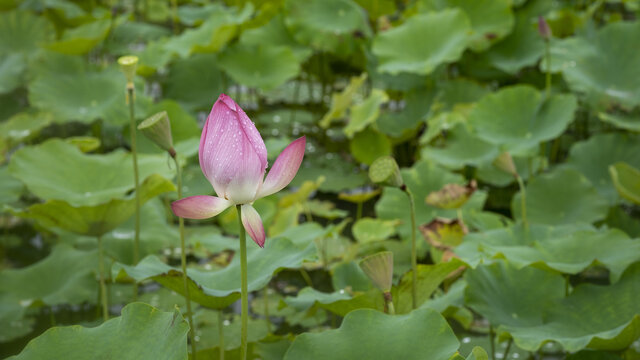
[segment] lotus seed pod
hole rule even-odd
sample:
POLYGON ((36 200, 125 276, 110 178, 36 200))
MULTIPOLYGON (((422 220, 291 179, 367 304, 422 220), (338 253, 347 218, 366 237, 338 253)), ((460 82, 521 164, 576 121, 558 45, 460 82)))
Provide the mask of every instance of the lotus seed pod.
POLYGON ((138 56, 127 55, 129 56, 123 56, 118 59, 118 63, 127 80, 127 83, 132 84, 136 73, 138 60, 138 56))
POLYGON ((169 117, 166 111, 162 111, 151 116, 139 124, 138 129, 148 138, 164 150, 169 152, 172 156, 176 153, 173 147, 172 136, 169 117))
POLYGON ((517 170, 511 156, 508 152, 504 152, 495 159, 493 163, 497 168, 516 177, 518 176, 517 170))
POLYGON ((404 184, 398 165, 394 158, 389 156, 384 156, 375 160, 371 165, 369 169, 369 177, 371 181, 377 184, 392 186, 397 187, 402 187, 404 184))
POLYGON ((364 272, 371 280, 376 287, 385 293, 391 291, 393 270, 393 253, 389 251, 385 251, 383 252, 377 253, 364 258, 360 263, 360 266, 364 272))

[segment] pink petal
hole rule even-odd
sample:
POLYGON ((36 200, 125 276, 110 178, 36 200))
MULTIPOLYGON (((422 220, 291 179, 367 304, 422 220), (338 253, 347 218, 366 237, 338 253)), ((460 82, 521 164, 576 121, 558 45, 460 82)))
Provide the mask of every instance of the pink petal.
POLYGON ((217 215, 233 204, 232 202, 218 197, 203 195, 198 195, 181 199, 173 202, 171 205, 174 215, 184 218, 195 219, 206 219, 217 215))
POLYGON ((228 96, 222 93, 213 106, 202 132, 199 151, 199 160, 202 171, 214 188, 218 196, 228 199, 237 204, 252 202, 263 178, 267 163, 267 154, 265 145, 256 127, 240 107, 228 96))
POLYGON ((306 144, 306 137, 303 136, 289 144, 280 154, 271 168, 260 190, 256 199, 270 195, 281 190, 291 182, 295 176, 299 168, 303 158, 306 144))
POLYGON ((247 233, 259 247, 264 247, 265 239, 265 233, 261 218, 257 211, 249 204, 244 204, 241 208, 241 217, 242 223, 247 233))

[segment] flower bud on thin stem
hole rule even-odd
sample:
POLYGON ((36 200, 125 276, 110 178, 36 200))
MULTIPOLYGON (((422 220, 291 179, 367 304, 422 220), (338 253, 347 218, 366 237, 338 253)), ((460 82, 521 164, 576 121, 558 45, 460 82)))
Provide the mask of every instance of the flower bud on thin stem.
POLYGON ((552 35, 551 29, 549 25, 545 19, 541 16, 539 16, 538 19, 538 31, 540 35, 545 41, 549 41, 552 35))

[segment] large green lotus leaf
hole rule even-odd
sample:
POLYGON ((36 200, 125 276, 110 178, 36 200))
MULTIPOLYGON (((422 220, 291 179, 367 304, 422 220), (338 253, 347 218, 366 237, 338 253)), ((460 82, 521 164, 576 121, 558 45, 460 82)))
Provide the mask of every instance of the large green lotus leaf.
POLYGON ((354 134, 365 129, 369 125, 375 122, 380 113, 380 106, 389 100, 388 96, 384 91, 377 89, 373 89, 370 95, 361 103, 354 105, 350 108, 350 118, 348 123, 343 130, 343 131, 347 137, 352 138, 354 134))
POLYGON ((298 59, 288 47, 280 46, 275 46, 268 44, 253 46, 237 44, 228 48, 223 52, 219 54, 218 61, 219 65, 232 79, 241 84, 251 87, 257 87, 263 90, 268 91, 277 87, 283 84, 288 80, 298 75, 300 71, 300 63, 298 59))
POLYGON ((187 359, 187 334, 190 326, 182 317, 179 312, 163 312, 149 305, 142 303, 132 303, 122 308, 122 316, 114 318, 95 328, 87 328, 80 326, 56 327, 49 329, 43 334, 29 342, 20 354, 10 359, 15 360, 42 359, 133 359, 138 360, 145 359, 154 360, 165 359, 169 360, 187 359))
MULTIPOLYGON (((23 211, 15 213, 19 216, 36 220, 46 227, 58 228, 82 235, 95 236, 101 236, 117 227, 133 215, 136 210, 136 199, 134 195, 124 199, 114 199, 105 203, 89 206, 74 206, 63 200, 49 200, 44 203, 33 205, 23 211)), ((176 190, 173 183, 159 175, 153 173, 140 184, 140 200, 141 204, 160 194, 176 190)))
POLYGON ((387 136, 370 127, 362 131, 357 133, 349 143, 350 152, 354 157, 357 160, 365 164, 369 165, 379 157, 390 155, 392 151, 392 146, 391 142, 387 137, 387 136))
POLYGON ((5 325, 0 328, 0 342, 5 343, 15 339, 23 337, 31 332, 35 322, 34 318, 26 316, 29 304, 21 304, 17 297, 10 293, 2 293, 0 296, 0 322, 5 325))
POLYGON ((430 74, 440 64, 453 62, 458 60, 469 43, 469 36, 472 31, 469 19, 461 9, 451 9, 442 11, 416 15, 410 18, 403 24, 397 27, 378 34, 374 40, 372 51, 378 58, 379 62, 378 71, 396 74, 403 72, 414 73, 423 75, 430 74))
POLYGON ((213 3, 201 6, 194 4, 186 4, 178 7, 178 16, 182 24, 189 26, 195 26, 200 25, 204 21, 210 17, 214 13, 220 11, 224 11, 225 9, 224 4, 213 3))
POLYGON ((323 156, 313 157, 305 157, 305 162, 292 182, 290 186, 300 186, 306 181, 315 181, 322 177, 326 180, 320 184, 319 190, 327 192, 332 192, 337 193, 343 190, 352 189, 363 186, 369 182, 367 174, 356 167, 351 163, 344 160, 338 154, 332 153, 328 153, 323 156), (331 177, 326 175, 331 173, 331 177))
MULTIPOLYGON (((9 167, 10 174, 22 181, 34 195, 46 200, 61 199, 73 206, 89 206, 102 204, 112 199, 121 198, 134 188, 134 182, 131 155, 122 151, 115 151, 105 155, 91 155, 82 153, 78 148, 59 139, 53 139, 35 146, 25 147, 16 152, 12 157, 9 167)), ((166 157, 159 155, 138 155, 139 176, 142 180, 155 173, 169 178, 173 177, 173 171, 169 169, 166 157)))
POLYGON ((586 94, 590 101, 598 105, 606 105, 617 104, 630 108, 640 105, 640 85, 634 79, 640 77, 640 68, 634 65, 640 61, 640 53, 634 50, 640 46, 640 23, 634 22, 620 22, 609 24, 598 31, 594 37, 586 40, 591 49, 587 51, 577 51, 566 55, 571 58, 571 65, 563 69, 563 76, 574 91, 586 94))
POLYGON ((348 300, 353 297, 343 290, 341 290, 331 293, 322 292, 310 287, 306 287, 301 289, 295 297, 291 296, 286 297, 284 300, 286 304, 294 308, 298 311, 305 311, 312 307, 316 303, 325 304, 329 304, 344 300, 348 300))
POLYGON ((532 265, 546 269, 552 269, 563 273, 576 274, 581 272, 593 264, 601 264, 609 268, 612 281, 617 281, 625 269, 631 264, 640 259, 640 242, 632 240, 624 233, 616 229, 599 231, 583 229, 573 224, 558 227, 542 226, 538 225, 531 228, 531 233, 523 232, 521 226, 494 230, 468 235, 463 244, 454 250, 463 260, 472 266, 476 266, 480 263, 488 264, 502 258, 506 258, 512 264, 519 268, 532 265))
POLYGON ((484 51, 497 41, 503 38, 511 32, 514 24, 514 17, 511 8, 512 2, 508 0, 445 0, 443 1, 427 1, 417 4, 425 9, 434 10, 440 10, 447 7, 456 7, 462 9, 468 17, 470 21, 472 29, 472 33, 469 46, 472 50, 477 52, 484 51))
POLYGON ((301 290, 295 297, 286 297, 283 301, 293 309, 297 311, 303 311, 305 315, 311 315, 316 313, 319 309, 323 309, 340 316, 345 316, 352 311, 360 309, 375 309, 381 311, 384 309, 384 302, 382 293, 376 289, 371 289, 365 292, 356 292, 352 294, 348 293, 344 290, 340 290, 330 293, 321 292, 312 288, 306 287, 301 290))
POLYGON ((360 243, 367 243, 385 240, 394 234, 396 222, 392 221, 387 221, 379 219, 364 217, 355 222, 352 228, 352 232, 355 239, 360 243))
POLYGON ((552 139, 560 135, 572 121, 577 107, 577 99, 572 95, 557 94, 548 99, 530 85, 517 85, 510 87, 504 88, 497 92, 486 96, 478 102, 469 115, 469 121, 476 131, 480 138, 490 143, 503 146, 505 150, 516 151, 522 151, 536 145, 540 142, 552 139))
POLYGON ((200 110, 209 112, 218 94, 224 91, 222 79, 223 74, 218 68, 215 54, 195 54, 188 58, 175 60, 169 68, 169 73, 166 82, 164 86, 165 96, 178 102, 190 110, 200 110))
POLYGON ((97 259, 97 251, 80 251, 62 243, 54 247, 50 255, 41 261, 26 267, 18 269, 7 269, 0 272, 0 293, 9 293, 23 304, 33 304, 53 306, 63 304, 80 304, 84 302, 96 302, 97 284, 95 278, 97 259))
MULTIPOLYGON (((608 202, 597 191, 595 187, 580 173, 571 169, 557 169, 552 172, 533 178, 526 186, 526 206, 527 218, 529 222, 553 225, 566 224, 580 222, 591 223, 605 218, 608 210, 608 202)), ((513 197, 511 207, 514 218, 521 219, 521 194, 520 192, 513 197)))
POLYGON ((172 34, 171 30, 166 27, 159 25, 135 21, 129 19, 117 22, 109 35, 105 40, 104 47, 111 54, 123 55, 130 54, 133 49, 130 47, 135 47, 135 44, 139 44, 143 43, 148 45, 152 42, 166 37, 172 34))
MULTIPOLYGON (((430 222, 437 216, 453 218, 457 216, 455 210, 441 210, 426 204, 424 200, 429 193, 441 189, 444 185, 452 183, 465 184, 464 177, 445 170, 430 162, 424 161, 419 161, 411 169, 401 169, 402 176, 406 184, 412 192, 415 198, 416 216, 416 226, 430 222)), ((402 222, 398 227, 398 231, 404 239, 410 235, 411 228, 410 221, 410 205, 407 195, 399 189, 388 187, 383 192, 382 196, 375 206, 376 213, 379 218, 389 220, 398 220, 402 222)), ((487 196, 486 192, 476 191, 470 199, 462 208, 464 212, 481 209, 487 196)))
POLYGON ((467 165, 478 165, 492 162, 499 154, 498 147, 479 138, 469 132, 466 125, 462 124, 457 124, 451 131, 447 138, 445 147, 441 148, 430 146, 423 148, 421 153, 422 158, 429 159, 452 169, 460 169, 467 165))
MULTIPOLYGON (((128 106, 126 102, 125 78, 119 69, 114 66, 101 71, 92 70, 82 63, 81 58, 51 54, 47 54, 45 64, 36 72, 36 76, 29 84, 29 100, 32 106, 53 113, 57 122, 76 121, 90 123, 97 119, 102 119, 107 122, 116 125, 126 124, 129 120, 128 106)), ((138 82, 135 105, 137 117, 141 118, 147 114, 151 99, 142 93, 143 85, 138 82)))
POLYGON ((577 142, 572 145, 566 165, 571 168, 578 170, 588 178, 601 195, 607 199, 609 203, 614 204, 618 201, 619 197, 609 173, 609 167, 617 162, 625 162, 635 167, 640 167, 640 137, 629 134, 612 133, 608 134, 597 134, 582 142, 577 142))
POLYGON ((8 93, 19 87, 22 82, 23 71, 26 69, 26 63, 23 56, 20 54, 10 54, 8 55, 0 55, 0 94, 8 93))
MULTIPOLYGON (((515 324, 504 327, 506 331, 510 332, 516 345, 526 350, 535 351, 545 342, 554 341, 558 343, 567 351, 573 352, 586 347, 607 350, 621 350, 626 348, 640 336, 640 303, 637 298, 640 291, 640 262, 637 262, 626 270, 620 281, 612 285, 604 286, 589 284, 583 284, 576 287, 570 295, 563 299, 556 300, 554 304, 546 309, 544 322, 540 324, 530 324, 526 326, 519 326, 515 324)), ((548 298, 543 294, 532 298, 537 301, 548 298)), ((540 284, 529 284, 534 288, 540 284)))
POLYGON ((39 51, 39 46, 46 43, 52 39, 55 32, 52 26, 44 16, 38 16, 26 11, 15 10, 15 11, 4 12, 0 14, 0 55, 7 55, 16 53, 20 53, 29 56, 39 51))
POLYGON ((640 170, 637 169, 624 162, 619 162, 609 168, 612 180, 616 189, 621 196, 629 201, 636 204, 640 204, 640 170))
POLYGON ((164 47, 166 52, 174 52, 184 59, 194 52, 198 52, 215 53, 224 47, 239 31, 240 25, 249 19, 253 11, 253 6, 247 5, 241 10, 234 8, 226 8, 222 7, 218 10, 212 13, 210 17, 202 23, 199 27, 191 29, 187 29, 178 36, 173 37, 165 43, 164 47))
POLYGON ((511 74, 515 74, 521 69, 527 66, 535 65, 539 59, 543 56, 545 49, 545 44, 536 27, 536 19, 529 17, 528 13, 516 13, 516 18, 515 25, 512 32, 502 40, 494 45, 484 54, 486 59, 496 68, 503 71, 511 74))
POLYGON ((421 88, 411 90, 405 93, 404 99, 405 105, 400 111, 383 111, 377 119, 377 125, 380 131, 392 137, 401 139, 403 141, 415 137, 423 122, 429 114, 431 105, 437 93, 433 88, 421 88))
POLYGON ((263 26, 243 31, 240 39, 240 43, 252 46, 264 45, 276 47, 284 46, 290 49, 299 62, 303 62, 311 55, 312 51, 309 47, 304 46, 295 41, 294 37, 287 29, 285 25, 283 16, 280 14, 273 17, 268 23, 263 26))
POLYGON ((88 53, 90 51, 97 45, 105 39, 109 31, 113 20, 106 18, 81 25, 75 28, 66 30, 60 40, 47 45, 48 49, 58 52, 71 55, 80 55, 88 53))
POLYGON ((443 317, 435 311, 430 309, 420 309, 405 315, 388 315, 372 309, 362 309, 348 313, 339 329, 325 331, 320 333, 307 333, 297 336, 285 356, 284 360, 305 359, 311 360, 329 358, 338 360, 347 359, 390 359, 394 358, 430 360, 441 359, 445 360, 450 358, 457 350, 459 343, 455 335, 443 317))
POLYGON ((507 262, 501 261, 488 265, 484 265, 465 271, 465 278, 468 284, 465 294, 465 303, 476 312, 488 319, 492 325, 517 327, 534 326, 543 324, 543 312, 552 305, 554 300, 562 299, 565 294, 565 281, 562 276, 536 268, 528 267, 518 269, 507 262))
MULTIPOLYGON (((259 290, 269 282, 273 274, 284 268, 299 268, 305 260, 314 257, 316 252, 315 244, 310 242, 304 246, 296 246, 288 239, 281 237, 267 240, 263 250, 255 246, 249 246, 248 253, 248 283, 249 291, 259 290)), ((239 256, 235 256, 230 264, 223 269, 214 271, 187 269, 191 297, 193 301, 207 307, 218 309, 224 308, 237 300, 240 296, 240 261, 239 256)), ((139 282, 147 279, 151 279, 172 290, 184 294, 184 285, 182 277, 182 272, 164 263, 155 256, 147 256, 136 266, 130 266, 119 264, 115 265, 113 271, 121 280, 130 277, 139 282)))
MULTIPOLYGON (((459 260, 454 258, 450 261, 432 265, 418 265, 417 272, 417 298, 416 305, 419 307, 430 298, 433 293, 444 280, 453 272, 460 268, 464 264, 459 260)), ((397 314, 404 314, 409 313, 412 309, 412 272, 410 271, 402 277, 398 286, 393 288, 393 298, 397 314)))
POLYGON ((371 33, 363 11, 357 4, 350 0, 311 0, 305 1, 285 0, 285 24, 296 41, 317 50, 337 53, 350 52, 351 41, 355 33, 359 32, 365 36, 371 33))
POLYGON ((22 142, 27 142, 35 138, 40 134, 41 130, 51 124, 53 120, 53 116, 49 113, 37 112, 38 113, 26 112, 22 112, 12 116, 7 120, 0 123, 0 139, 5 140, 10 148, 22 142))
POLYGON ((10 176, 7 166, 2 166, 4 167, 0 167, 0 203, 5 204, 11 203, 16 201, 19 199, 23 189, 23 186, 21 182, 10 176))

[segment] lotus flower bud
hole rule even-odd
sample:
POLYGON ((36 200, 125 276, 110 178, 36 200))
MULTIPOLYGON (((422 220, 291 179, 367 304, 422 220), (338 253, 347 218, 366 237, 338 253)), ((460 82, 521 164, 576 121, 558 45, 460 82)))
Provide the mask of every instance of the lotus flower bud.
POLYGON ((384 156, 375 160, 371 165, 369 169, 369 177, 371 181, 377 184, 386 185, 401 188, 404 184, 398 165, 394 158, 390 156, 384 156))
POLYGON ((507 151, 501 154, 494 160, 493 165, 499 169, 514 176, 514 177, 518 177, 517 169, 516 169, 515 165, 511 156, 507 151))
POLYGON ((138 60, 138 56, 129 55, 127 56, 123 56, 118 59, 118 63, 127 80, 127 84, 133 84, 133 82, 136 72, 138 60))
POLYGON ((360 262, 360 266, 366 275, 370 278, 374 285, 384 293, 387 293, 391 291, 392 284, 393 264, 393 253, 389 251, 383 251, 385 252, 376 253, 365 258, 360 262))
POLYGON ((151 116, 139 124, 138 129, 149 139, 165 151, 169 152, 172 157, 175 156, 175 151, 173 147, 172 136, 169 117, 166 111, 162 111, 151 116))
POLYGON ((541 37, 546 41, 547 41, 551 38, 552 34, 551 29, 549 25, 545 19, 541 16, 539 16, 538 19, 538 30, 541 37))

